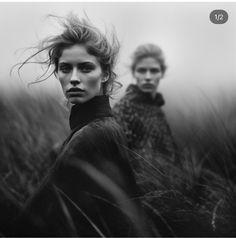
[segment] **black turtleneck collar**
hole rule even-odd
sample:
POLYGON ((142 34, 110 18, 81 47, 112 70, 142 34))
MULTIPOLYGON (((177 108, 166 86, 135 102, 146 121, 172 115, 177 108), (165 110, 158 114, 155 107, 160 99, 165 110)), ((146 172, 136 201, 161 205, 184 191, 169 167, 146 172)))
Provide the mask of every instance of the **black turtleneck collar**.
POLYGON ((90 122, 98 118, 107 117, 111 117, 112 115, 111 108, 109 102, 109 96, 103 95, 101 96, 96 96, 90 100, 84 103, 80 104, 76 104, 72 106, 69 121, 71 130, 77 130, 84 126, 90 122))
POLYGON ((146 104, 155 105, 159 107, 163 106, 165 103, 164 99, 161 93, 157 92, 154 99, 150 93, 145 93, 141 91, 137 85, 133 84, 132 84, 130 85, 129 85, 126 91, 126 96, 130 98, 130 100, 134 101, 138 103, 146 104))

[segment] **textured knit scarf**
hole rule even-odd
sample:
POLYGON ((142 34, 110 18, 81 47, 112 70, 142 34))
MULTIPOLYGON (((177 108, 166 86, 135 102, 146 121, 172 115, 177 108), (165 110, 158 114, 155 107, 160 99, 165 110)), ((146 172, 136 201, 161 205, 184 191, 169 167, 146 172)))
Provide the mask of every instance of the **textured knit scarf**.
POLYGON ((152 99, 152 95, 149 93, 142 92, 137 85, 132 84, 130 85, 129 85, 126 91, 126 97, 130 100, 134 102, 143 104, 154 105, 160 107, 164 105, 165 103, 164 99, 161 93, 157 92, 154 99, 153 97, 152 99))

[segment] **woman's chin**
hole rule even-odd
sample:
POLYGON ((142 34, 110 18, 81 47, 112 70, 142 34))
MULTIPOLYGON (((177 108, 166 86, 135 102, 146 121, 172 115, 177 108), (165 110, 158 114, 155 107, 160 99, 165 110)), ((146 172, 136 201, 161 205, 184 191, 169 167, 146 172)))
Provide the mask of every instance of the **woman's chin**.
POLYGON ((153 94, 151 93, 155 92, 155 89, 151 88, 143 88, 140 90, 144 93, 146 93, 153 94))
POLYGON ((67 100, 72 104, 81 104, 86 102, 87 100, 88 102, 88 99, 83 97, 71 97, 67 100))

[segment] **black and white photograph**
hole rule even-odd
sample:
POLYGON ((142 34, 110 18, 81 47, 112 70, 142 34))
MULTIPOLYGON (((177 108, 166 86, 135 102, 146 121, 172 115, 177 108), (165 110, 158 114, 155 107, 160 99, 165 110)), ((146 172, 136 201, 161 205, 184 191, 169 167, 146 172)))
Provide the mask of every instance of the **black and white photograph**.
POLYGON ((236 237, 236 60, 236 2, 110 2, 46 2, 0 2, 0 29, 1 33, 0 58, 0 237, 236 237))

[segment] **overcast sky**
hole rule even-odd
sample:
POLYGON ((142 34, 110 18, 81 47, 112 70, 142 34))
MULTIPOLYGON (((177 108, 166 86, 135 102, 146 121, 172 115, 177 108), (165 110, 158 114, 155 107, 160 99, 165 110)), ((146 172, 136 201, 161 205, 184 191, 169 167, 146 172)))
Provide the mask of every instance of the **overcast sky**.
MULTIPOLYGON (((201 2, 195 3, 157 3, 127 3, 123 2, 117 3, 81 3, 77 2, 69 3, 48 3, 44 2, 38 3, 24 2, 26 3, 0 3, 0 30, 1 34, 0 55, 1 62, 0 67, 0 81, 2 86, 10 83, 17 77, 16 72, 10 80, 9 73, 10 67, 21 60, 19 49, 34 46, 41 39, 51 34, 55 34, 58 29, 56 24, 52 20, 44 18, 48 14, 64 16, 71 11, 81 16, 86 13, 93 23, 101 29, 115 27, 121 46, 119 61, 117 68, 119 79, 124 86, 118 97, 122 94, 129 83, 134 82, 129 69, 131 55, 137 46, 148 42, 158 44, 164 51, 168 67, 165 77, 161 83, 159 90, 164 94, 168 105, 199 100, 203 94, 212 99, 220 93, 232 93, 236 88, 236 3, 205 3, 201 2), (209 13, 216 9, 224 9, 229 15, 228 21, 224 24, 214 24, 210 22, 209 13)), ((28 80, 33 79, 38 72, 35 66, 25 68, 22 77, 28 80)), ((41 84, 40 88, 48 87, 59 90, 58 83, 52 76, 47 83, 41 84)))

